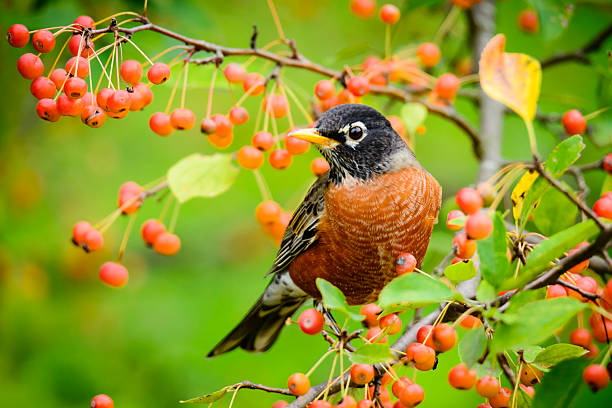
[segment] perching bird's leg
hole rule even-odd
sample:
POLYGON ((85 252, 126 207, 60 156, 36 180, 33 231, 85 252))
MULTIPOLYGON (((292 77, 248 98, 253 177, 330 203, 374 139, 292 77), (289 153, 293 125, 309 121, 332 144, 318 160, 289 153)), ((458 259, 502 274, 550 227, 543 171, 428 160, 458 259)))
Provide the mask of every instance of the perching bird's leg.
POLYGON ((342 337, 342 330, 335 320, 330 311, 326 309, 321 301, 317 299, 313 299, 313 307, 322 314, 328 326, 333 330, 334 334, 338 337, 342 337))

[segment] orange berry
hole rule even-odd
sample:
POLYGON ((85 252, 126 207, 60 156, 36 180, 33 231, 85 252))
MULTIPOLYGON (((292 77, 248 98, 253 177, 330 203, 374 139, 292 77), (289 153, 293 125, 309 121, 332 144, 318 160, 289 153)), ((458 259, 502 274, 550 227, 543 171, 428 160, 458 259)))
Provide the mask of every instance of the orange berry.
POLYGON ((449 350, 453 348, 457 342, 457 334, 455 330, 452 326, 445 323, 437 324, 433 329, 432 334, 435 350, 439 352, 444 352, 449 350))
POLYGON ((143 192, 142 187, 136 183, 131 181, 125 183, 120 187, 118 195, 118 207, 123 208, 122 211, 123 214, 131 214, 136 212, 142 203, 139 197, 143 192), (127 203, 131 203, 130 204, 126 206, 127 203))
POLYGON ((473 257, 476 251, 477 247, 476 241, 467 238, 467 236, 464 232, 455 236, 453 240, 453 247, 455 248, 455 252, 456 256, 462 259, 469 259, 473 257))
POLYGON ((533 10, 525 9, 520 12, 518 16, 518 24, 521 29, 525 32, 530 33, 536 33, 539 29, 539 21, 537 13, 533 10))
POLYGON ((54 49, 55 43, 55 37, 51 31, 44 29, 35 32, 32 37, 32 45, 38 52, 43 53, 47 53, 54 49))
POLYGON ((418 342, 428 346, 429 347, 433 349, 435 346, 434 344, 432 335, 430 333, 433 327, 432 325, 424 325, 418 330, 416 338, 418 342))
POLYGON ((229 63, 225 68, 223 72, 227 80, 231 83, 242 83, 246 75, 246 69, 239 64, 235 63, 229 63))
POLYGON ((263 105, 265 112, 271 115, 276 118, 281 118, 287 115, 289 108, 288 102, 285 96, 278 94, 272 94, 264 98, 263 105))
POLYGON ((330 168, 329 164, 322 158, 315 158, 311 163, 310 167, 313 174, 317 177, 319 177, 328 171, 330 168))
POLYGON ((113 408, 114 406, 113 400, 108 396, 104 394, 99 394, 94 397, 91 401, 90 408, 113 408))
POLYGON ((88 230, 85 234, 83 241, 83 247, 86 252, 91 252, 101 249, 104 243, 103 235, 97 230, 92 228, 88 230))
POLYGON ((297 155, 305 153, 309 150, 310 142, 291 136, 285 136, 285 147, 287 152, 291 155, 297 155))
POLYGON ((73 57, 68 60, 65 66, 66 73, 84 79, 89 75, 90 71, 90 66, 89 62, 86 58, 80 57, 73 57))
POLYGON ((125 90, 117 90, 111 94, 106 103, 107 111, 114 113, 119 113, 128 112, 131 102, 131 97, 130 93, 125 90))
POLYGON ((160 234, 166 232, 166 228, 163 223, 156 219, 150 219, 143 224, 141 228, 141 236, 143 240, 148 246, 152 246, 155 241, 160 234))
POLYGON ((372 327, 367 330, 365 338, 371 343, 386 343, 388 339, 387 335, 383 336, 383 331, 378 327, 372 327))
POLYGON ((361 385, 369 384, 374 378, 375 374, 375 370, 373 366, 369 364, 354 364, 351 368, 350 373, 351 381, 356 384, 361 385))
POLYGON ((213 134, 208 135, 208 141, 214 146, 218 148, 223 149, 228 147, 232 144, 233 140, 233 134, 232 134, 225 136, 220 135, 216 133, 211 133, 213 134))
POLYGON ((75 224, 72 229, 72 240, 74 244, 80 246, 85 240, 85 236, 88 231, 92 229, 92 227, 90 223, 86 221, 80 221, 75 224))
POLYGON ((170 256, 174 255, 180 250, 181 244, 179 237, 173 234, 167 232, 163 232, 158 235, 153 244, 153 249, 158 253, 163 255, 170 256))
POLYGON ((483 239, 487 237, 492 233, 493 229, 493 224, 491 218, 487 214, 483 213, 473 213, 467 217, 465 225, 465 230, 467 235, 469 239, 478 240, 483 239))
POLYGON ((174 132, 174 128, 171 123, 170 116, 164 113, 160 112, 155 112, 151 117, 149 121, 149 126, 152 131, 161 136, 168 136, 174 132))
POLYGON ((499 381, 495 377, 489 376, 482 376, 476 383, 476 389, 477 393, 483 397, 488 398, 494 398, 499 392, 501 387, 499 381))
POLYGON ((156 62, 148 69, 147 76, 150 82, 157 85, 161 84, 165 82, 169 79, 170 75, 170 68, 165 64, 160 62, 156 62))
POLYGON ((214 133, 221 137, 233 136, 233 125, 227 116, 220 114, 216 114, 211 117, 215 124, 215 129, 214 133))
POLYGON ((274 137, 271 133, 264 131, 260 131, 255 133, 251 141, 252 145, 256 148, 262 151, 267 151, 271 150, 274 146, 275 141, 274 137))
POLYGON ((310 382, 307 376, 301 373, 294 373, 289 377, 288 382, 288 388, 290 392, 294 395, 299 396, 306 394, 310 388, 310 382))
POLYGON ((400 10, 394 5, 390 4, 386 4, 381 7, 380 11, 379 16, 382 22, 388 24, 395 24, 399 20, 400 16, 400 10))
POLYGON ((477 374, 475 370, 468 370, 467 366, 463 363, 461 363, 449 370, 448 378, 449 384, 456 389, 465 390, 471 389, 476 383, 477 379, 477 374))
POLYGON ((454 98, 456 93, 459 88, 460 84, 458 78, 454 75, 450 73, 445 73, 438 78, 434 86, 434 90, 438 97, 443 99, 450 100, 454 98))
POLYGON ((316 97, 320 100, 327 100, 331 98, 335 95, 335 89, 333 83, 329 80, 320 80, 315 86, 314 92, 316 97))
POLYGON ((105 123, 106 119, 106 115, 104 111, 98 106, 93 105, 89 105, 84 108, 81 114, 81 119, 83 123, 93 128, 97 128, 101 126, 105 123))
POLYGON ((376 0, 352 0, 350 3, 350 8, 353 13, 358 17, 364 19, 369 19, 375 14, 376 10, 376 0))
POLYGON ((190 110, 185 108, 178 108, 173 110, 170 116, 170 122, 173 127, 178 130, 190 130, 195 124, 195 117, 194 113, 190 110))
POLYGON ((249 145, 241 147, 237 154, 237 159, 240 165, 244 168, 254 170, 262 166, 264 162, 264 156, 262 152, 256 148, 249 145))
POLYGON ((256 207, 255 214, 257 221, 262 224, 270 224, 276 222, 279 218, 282 212, 281 208, 279 204, 273 201, 268 200, 262 202, 256 207))
POLYGON ((570 341, 572 344, 586 348, 592 343, 592 338, 591 334, 587 329, 581 328, 577 328, 571 332, 570 337, 570 341))
POLYGON ((248 73, 244 78, 243 82, 243 86, 244 92, 249 93, 249 95, 254 96, 259 95, 263 93, 265 89, 265 79, 262 74, 256 73, 248 73))
POLYGON ((510 398, 512 393, 509 388, 503 387, 493 398, 489 398, 489 403, 492 408, 506 408, 510 406, 510 398))
POLYGON ((348 79, 346 84, 349 92, 355 96, 361 97, 369 93, 370 89, 370 83, 365 77, 357 75, 359 76, 354 76, 348 79))
POLYGON ((470 188, 461 188, 456 194, 455 198, 456 202, 462 211, 467 214, 471 214, 475 213, 482 208, 483 204, 482 198, 478 192, 474 189, 470 188))
POLYGON ((422 43, 417 50, 417 55, 422 65, 426 67, 432 67, 436 65, 439 61, 441 57, 441 54, 438 46, 433 43, 422 43))
POLYGON ((412 254, 408 253, 402 253, 397 257, 395 262, 396 268, 396 274, 401 275, 413 272, 415 268, 417 263, 416 258, 412 254))
POLYGON ((310 308, 303 311, 300 315, 298 319, 298 323, 301 330, 305 333, 310 335, 314 335, 320 333, 323 329, 325 321, 321 313, 314 308, 310 308))
POLYGON ((547 286, 547 293, 546 298, 564 297, 568 295, 566 289, 562 285, 554 284, 556 285, 551 285, 547 286))
POLYGON ((278 149, 271 152, 268 159, 271 166, 276 169, 284 169, 290 166, 292 161, 292 157, 289 152, 285 149, 278 149))
POLYGON ((587 122, 581 112, 575 109, 571 109, 563 114, 561 122, 566 132, 569 136, 577 134, 582 134, 586 131, 587 122))
POLYGON ((460 325, 464 328, 469 330, 472 329, 480 327, 482 325, 482 321, 478 318, 474 316, 470 315, 466 315, 462 317, 460 321, 460 325))
MULTIPOLYGON (((118 263, 112 262, 106 262, 100 267, 99 272, 99 276, 101 280, 111 286, 116 287, 121 287, 127 282, 128 278, 128 272, 126 268, 122 265, 118 263)), ((99 405, 95 405, 96 407, 99 405)))
POLYGON ((238 106, 231 108, 228 115, 229 119, 234 125, 238 125, 243 124, 247 122, 249 118, 249 114, 247 110, 243 107, 236 107, 238 106))
POLYGON ((415 383, 407 385, 400 394, 399 399, 401 403, 408 407, 415 407, 423 401, 425 397, 424 392, 421 386, 415 383))
POLYGON ((401 319, 396 314, 392 313, 387 315, 380 319, 379 324, 381 329, 391 335, 398 333, 401 329, 402 325, 401 319))
POLYGON ((137 85, 140 81, 143 73, 141 64, 135 60, 126 60, 121 64, 120 71, 121 76, 124 81, 133 86, 137 85))
POLYGON ((216 128, 216 124, 214 120, 211 118, 203 118, 200 124, 200 128, 202 133, 209 135, 215 132, 216 128))
POLYGON ((378 320, 379 314, 383 311, 378 305, 371 303, 372 304, 367 304, 361 307, 360 311, 360 315, 366 316, 363 321, 369 327, 375 327, 379 324, 378 320))

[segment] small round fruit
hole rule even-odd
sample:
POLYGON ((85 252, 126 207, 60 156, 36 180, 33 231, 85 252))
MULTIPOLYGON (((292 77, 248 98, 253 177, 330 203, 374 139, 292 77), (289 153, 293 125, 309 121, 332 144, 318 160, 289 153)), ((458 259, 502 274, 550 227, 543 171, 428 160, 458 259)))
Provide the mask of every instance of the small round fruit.
POLYGON ((256 73, 250 73, 245 76, 243 83, 244 92, 248 93, 249 95, 254 96, 259 95, 263 93, 265 88, 265 79, 262 74, 256 73))
POLYGON ((587 367, 586 368, 583 373, 583 378, 585 382, 594 393, 602 389, 607 387, 610 381, 610 375, 606 369, 606 368, 601 365, 592 364, 587 367))
POLYGON ((379 16, 382 22, 386 24, 395 24, 400 18, 400 10, 395 5, 389 4, 385 4, 380 8, 379 16))
POLYGON ((93 18, 89 16, 85 15, 81 15, 74 20, 74 24, 83 28, 90 28, 95 29, 95 22, 93 18))
POLYGON ((120 73, 123 80, 129 84, 133 86, 137 85, 140 81, 142 77, 143 72, 141 64, 135 60, 126 60, 121 64, 120 69, 120 73))
POLYGON ((501 385, 499 381, 495 377, 489 376, 482 376, 476 383, 476 389, 477 393, 483 397, 490 399, 495 397, 499 393, 501 385))
POLYGON ((70 77, 66 82, 64 87, 64 91, 66 95, 72 99, 78 99, 83 97, 87 91, 88 87, 86 82, 84 79, 77 77, 70 77))
POLYGON ((562 117, 562 124, 565 130, 568 135, 582 134, 585 132, 587 123, 583 115, 577 109, 573 109, 564 113, 562 117))
POLYGON ((528 364, 524 364, 522 369, 520 373, 520 380, 523 385, 530 386, 534 385, 540 382, 543 374, 541 370, 532 365, 528 364))
POLYGON ((487 214, 483 213, 473 213, 467 217, 465 225, 465 230, 467 235, 469 239, 478 240, 486 238, 492 233, 493 229, 493 223, 491 219, 487 214))
POLYGON ((353 14, 360 18, 364 19, 368 19, 374 16, 376 9, 376 0, 352 0, 350 3, 350 8, 353 14))
POLYGON ((73 57, 68 60, 65 66, 67 74, 75 75, 80 78, 84 79, 89 75, 90 71, 90 65, 88 60, 84 58, 79 56, 80 57, 73 57))
POLYGON ((361 97, 369 93, 370 89, 370 84, 367 78, 358 75, 352 77, 347 80, 347 88, 353 95, 357 97, 361 97))
POLYGON ((68 46, 70 53, 74 56, 79 55, 79 48, 80 50, 80 57, 89 57, 93 56, 94 52, 93 45, 91 42, 89 44, 82 39, 82 35, 78 34, 72 37, 69 42, 68 46))
POLYGON ((285 96, 280 94, 271 94, 264 99, 263 104, 264 110, 268 113, 275 118, 281 118, 287 115, 289 108, 289 104, 285 96))
POLYGON ((114 408, 114 404, 111 398, 108 396, 104 394, 99 394, 94 397, 91 401, 90 408, 114 408))
POLYGON ((459 322, 462 327, 469 330, 482 326, 482 321, 478 318, 474 316, 470 315, 466 315, 461 318, 460 322, 459 322))
POLYGON ((165 63, 157 62, 152 65, 149 69, 147 73, 147 77, 151 83, 158 85, 165 82, 169 79, 170 75, 170 68, 165 63))
POLYGON ((477 379, 477 374, 475 370, 469 370, 464 363, 460 363, 449 371, 448 378, 449 384, 456 389, 465 390, 471 389, 476 383, 477 379))
POLYGON ((399 395, 399 399, 401 403, 408 407, 414 407, 420 404, 424 400, 425 396, 424 392, 421 386, 415 383, 406 386, 399 395))
POLYGON ((57 68, 52 71, 52 72, 49 79, 53 82, 56 88, 56 90, 60 90, 64 84, 64 83, 67 79, 67 72, 65 69, 61 68, 57 68))
POLYGON ((235 63, 229 63, 225 68, 223 72, 227 80, 231 83, 242 83, 246 75, 246 70, 242 65, 235 63))
POLYGON ((31 53, 26 53, 19 58, 17 62, 17 68, 22 77, 26 79, 34 79, 42 75, 44 70, 44 65, 41 59, 37 56, 31 53))
POLYGON ((126 268, 122 265, 118 263, 112 262, 106 262, 100 267, 99 272, 99 276, 102 281, 111 286, 116 287, 121 287, 127 282, 128 278, 128 272, 126 268))
POLYGON ((274 146, 275 141, 274 137, 271 133, 264 131, 260 131, 255 133, 251 140, 252 145, 256 148, 262 151, 267 151, 271 150, 274 146))
POLYGON ((43 29, 44 30, 39 30, 34 33, 32 37, 32 45, 38 52, 43 53, 47 53, 54 49, 55 43, 55 36, 49 30, 43 29))
POLYGON ((449 229, 455 231, 461 230, 463 228, 459 225, 455 225, 450 223, 450 221, 460 218, 465 216, 465 215, 462 211, 458 210, 453 210, 448 213, 447 218, 447 222, 446 224, 449 229))
POLYGON ((508 408, 510 405, 510 400, 512 392, 509 388, 503 387, 493 398, 489 398, 489 403, 492 408, 508 408))
POLYGON ((415 257, 410 253, 402 253, 397 257, 395 262, 396 268, 396 274, 401 275, 413 272, 416 266, 417 262, 415 257))
POLYGON ((361 307, 360 311, 360 315, 366 316, 363 321, 368 327, 374 327, 378 326, 379 322, 378 323, 378 318, 382 310, 378 305, 371 303, 365 305, 361 307))
POLYGON ((356 384, 361 385, 369 384, 373 380, 375 375, 375 370, 373 365, 367 364, 354 364, 351 368, 350 373, 351 381, 356 384))
POLYGON ((324 324, 324 318, 320 312, 313 308, 310 308, 303 311, 300 315, 298 319, 298 323, 301 330, 305 333, 310 335, 314 335, 319 333, 323 330, 324 324))
POLYGON ((231 108, 229 112, 228 116, 231 122, 235 125, 239 125, 243 124, 247 122, 249 118, 249 114, 247 110, 243 107, 240 107, 236 106, 232 108, 231 108))
POLYGON ((440 51, 437 45, 433 43, 422 43, 417 49, 417 55, 420 61, 423 66, 429 68, 435 66, 439 61, 441 57, 440 51))
POLYGON ((398 333, 402 329, 402 324, 401 320, 397 314, 393 313, 387 315, 380 319, 379 324, 381 329, 391 335, 398 333))
POLYGON ((608 196, 609 195, 604 195, 595 202, 593 206, 593 210, 597 216, 608 219, 612 219, 612 197, 608 196))
POLYGON ((7 40, 11 46, 17 48, 21 48, 25 46, 28 42, 30 37, 28 28, 24 25, 20 24, 13 24, 9 29, 7 33, 7 40))
POLYGON ((539 22, 537 13, 533 10, 525 9, 520 12, 517 19, 519 27, 525 32, 530 33, 536 33, 539 29, 539 22))
POLYGON ((546 298, 550 299, 553 298, 560 297, 564 297, 568 295, 566 289, 562 285, 556 284, 555 285, 551 285, 547 286, 547 293, 546 298))
POLYGON ((276 169, 284 169, 290 166, 292 161, 292 157, 289 152, 285 149, 278 149, 271 152, 268 159, 271 166, 276 169))
POLYGON ((84 103, 82 99, 73 99, 64 94, 60 94, 56 101, 58 110, 63 116, 73 116, 75 117, 80 116, 84 107, 84 103))
POLYGON ((162 255, 169 256, 175 255, 179 251, 181 246, 181 242, 178 236, 167 232, 163 232, 157 236, 153 244, 153 249, 158 253, 162 255))
POLYGON ((130 93, 126 90, 116 90, 108 99, 106 105, 109 112, 116 113, 122 113, 128 111, 130 107, 131 101, 131 97, 130 93))
POLYGON ((190 130, 195 124, 196 119, 194 113, 190 109, 184 108, 178 108, 173 110, 170 116, 170 122, 173 128, 177 130, 190 130))
POLYGON ((417 342, 424 344, 433 349, 435 346, 434 344, 432 335, 430 333, 434 326, 430 325, 425 325, 421 327, 418 329, 416 338, 417 342))
POLYGON ((59 120, 62 115, 59 111, 57 106, 57 102, 55 100, 48 98, 39 100, 37 104, 36 109, 38 115, 41 119, 46 120, 51 122, 55 122, 59 120))
POLYGON ((610 153, 603 157, 602 162, 603 169, 610 175, 612 175, 612 153, 610 153))
POLYGON ((587 329, 581 328, 577 328, 571 332, 570 337, 570 341, 572 344, 586 348, 592 343, 592 338, 591 334, 587 329))
POLYGON ((85 233, 83 241, 83 248, 88 252, 92 252, 98 250, 103 247, 104 241, 102 234, 97 230, 92 228, 85 233))
POLYGON ((451 100, 455 97, 456 93, 460 86, 459 79, 454 75, 450 73, 445 73, 438 78, 434 86, 434 90, 437 95, 442 99, 451 100))
POLYGON ((143 240, 148 246, 152 246, 155 241, 159 235, 166 232, 166 228, 162 222, 156 219, 149 219, 142 225, 141 230, 141 236, 143 240))
POLYGON ((149 126, 152 131, 161 136, 167 136, 173 133, 174 129, 172 125, 170 120, 170 116, 164 113, 160 112, 155 112, 151 117, 149 121, 149 126))
POLYGON ((88 231, 92 229, 92 227, 90 223, 86 221, 80 221, 75 224, 72 229, 72 240, 74 244, 80 246, 85 240, 85 236, 88 231))
POLYGON ((147 84, 141 82, 134 87, 131 96, 130 111, 139 111, 143 109, 150 104, 153 100, 153 94, 151 90, 147 84))
POLYGON ((258 204, 255 210, 255 215, 258 222, 262 224, 272 224, 278 220, 282 212, 281 208, 279 204, 271 200, 267 200, 262 202, 258 204))
POLYGON ((101 126, 105 123, 106 119, 106 115, 103 109, 98 106, 93 105, 89 105, 84 108, 81 114, 81 119, 83 123, 93 128, 97 128, 101 126))
POLYGON ((239 164, 244 168, 253 170, 257 169, 263 165, 264 161, 264 157, 263 152, 252 146, 248 145, 241 147, 237 154, 237 159, 239 164))
POLYGON ((464 232, 456 235, 453 240, 453 246, 457 257, 463 259, 471 259, 474 255, 477 249, 476 241, 467 238, 467 236, 464 232))
POLYGON ((315 158, 311 163, 310 167, 313 174, 317 177, 319 177, 326 173, 330 168, 330 167, 326 160, 322 158, 315 158))
POLYGON ((294 395, 299 396, 306 394, 310 388, 310 382, 307 376, 302 373, 293 373, 289 378, 287 383, 289 391, 294 395))
POLYGON ((310 146, 310 142, 309 142, 289 135, 285 137, 285 147, 287 151, 290 155, 299 155, 307 152, 310 146))
POLYGON ((414 363, 416 368, 420 370, 425 371, 430 369, 434 366, 436 358, 436 354, 433 348, 418 342, 414 342, 407 346, 406 351, 406 358, 410 361, 414 363))
POLYGON ((43 76, 39 76, 39 77, 33 80, 30 86, 30 90, 33 96, 38 99, 53 98, 56 92, 56 88, 53 81, 43 76))
POLYGON ((365 336, 368 342, 373 343, 386 343, 388 339, 388 337, 384 335, 383 331, 378 327, 370 327, 366 332, 366 336, 365 336))
POLYGON ((453 348, 457 342, 457 334, 454 328, 450 325, 445 323, 437 324, 433 329, 432 334, 435 350, 439 352, 444 352, 449 350, 453 348))
POLYGON ((461 188, 456 194, 455 198, 456 202, 462 211, 467 214, 471 214, 475 213, 481 209, 483 205, 483 201, 481 196, 475 189, 469 188, 461 188))
POLYGON ((209 135, 214 133, 216 129, 216 125, 215 121, 211 118, 203 118, 201 122, 200 123, 200 129, 202 133, 209 135))
POLYGON ((320 100, 327 100, 331 98, 335 95, 335 89, 333 83, 329 80, 320 80, 315 86, 314 92, 316 97, 320 100))
POLYGON ((142 203, 142 199, 140 197, 143 192, 142 187, 138 184, 132 181, 130 181, 125 183, 120 187, 118 195, 118 207, 122 209, 122 214, 132 214, 138 211, 142 203))

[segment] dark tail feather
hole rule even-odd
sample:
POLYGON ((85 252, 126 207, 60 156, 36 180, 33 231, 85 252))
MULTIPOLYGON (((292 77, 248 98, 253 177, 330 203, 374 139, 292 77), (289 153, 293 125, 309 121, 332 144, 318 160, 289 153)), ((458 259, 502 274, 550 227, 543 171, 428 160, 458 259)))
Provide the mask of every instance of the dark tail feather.
POLYGON ((261 296, 248 313, 238 325, 221 341, 210 351, 207 357, 213 357, 230 351, 238 347, 250 352, 262 352, 267 350, 274 344, 285 324, 286 319, 292 316, 305 300, 305 298, 295 298, 277 305, 264 305, 261 296))

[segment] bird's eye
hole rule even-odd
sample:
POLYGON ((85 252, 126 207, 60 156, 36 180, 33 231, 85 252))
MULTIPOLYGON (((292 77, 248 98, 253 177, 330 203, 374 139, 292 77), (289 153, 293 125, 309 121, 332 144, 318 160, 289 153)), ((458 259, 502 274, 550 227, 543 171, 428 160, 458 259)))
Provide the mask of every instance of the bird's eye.
POLYGON ((359 126, 352 126, 349 131, 349 137, 354 140, 358 140, 362 138, 363 134, 363 129, 359 126))

